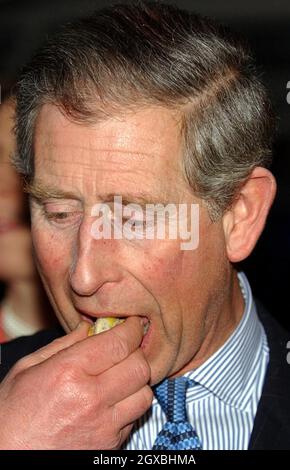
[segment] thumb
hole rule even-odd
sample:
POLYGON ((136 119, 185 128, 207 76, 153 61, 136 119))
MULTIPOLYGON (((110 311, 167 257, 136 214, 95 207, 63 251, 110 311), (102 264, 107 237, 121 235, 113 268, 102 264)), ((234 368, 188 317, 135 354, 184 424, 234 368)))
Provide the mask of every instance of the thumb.
POLYGON ((88 330, 91 324, 85 321, 81 321, 76 328, 76 329, 62 337, 56 339, 47 345, 28 355, 23 358, 20 362, 21 366, 21 370, 23 370, 43 362, 59 352, 86 338, 88 334, 88 330))

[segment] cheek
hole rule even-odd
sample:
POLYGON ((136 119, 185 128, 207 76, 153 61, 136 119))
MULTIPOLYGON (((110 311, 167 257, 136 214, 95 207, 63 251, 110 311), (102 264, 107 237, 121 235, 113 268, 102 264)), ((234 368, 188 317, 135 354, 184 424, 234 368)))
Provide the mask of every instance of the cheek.
POLYGON ((67 243, 61 238, 44 229, 39 229, 32 226, 32 232, 33 244, 38 266, 42 275, 52 283, 58 283, 60 278, 62 278, 69 265, 70 257, 69 252, 70 254, 69 244, 67 243))
POLYGON ((178 243, 178 247, 174 246, 168 247, 168 250, 164 251, 153 256, 149 256, 143 261, 141 269, 142 271, 142 276, 145 276, 153 291, 161 299, 163 299, 181 294, 185 287, 190 281, 191 287, 194 280, 195 268, 197 263, 192 253, 181 251, 178 243))
POLYGON ((200 243, 197 249, 193 250, 181 250, 179 241, 177 244, 171 243, 159 246, 159 250, 152 251, 143 261, 141 269, 152 292, 158 299, 163 308, 180 308, 185 312, 194 308, 195 311, 201 309, 203 304, 207 302, 211 291, 215 284, 219 268, 224 262, 224 253, 223 244, 218 242, 217 234, 211 234, 209 230, 201 230, 200 237, 200 243))
POLYGON ((198 278, 199 271, 204 264, 204 259, 205 251, 200 244, 196 249, 192 250, 182 250, 180 246, 180 242, 179 241, 171 247, 168 251, 167 255, 163 259, 162 268, 167 278, 167 282, 180 283, 185 284, 190 280, 191 286, 195 278, 198 278))

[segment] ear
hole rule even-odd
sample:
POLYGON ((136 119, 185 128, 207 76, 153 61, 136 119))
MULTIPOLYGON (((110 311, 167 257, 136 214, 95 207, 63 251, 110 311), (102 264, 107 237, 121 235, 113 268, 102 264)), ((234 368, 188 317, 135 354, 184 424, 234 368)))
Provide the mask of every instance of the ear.
POLYGON ((225 236, 227 254, 228 258, 231 262, 237 262, 241 261, 250 255, 256 244, 264 228, 268 214, 274 199, 276 192, 276 182, 274 177, 271 172, 264 168, 260 167, 256 167, 240 190, 235 201, 230 210, 225 213, 223 217, 223 228, 225 236))

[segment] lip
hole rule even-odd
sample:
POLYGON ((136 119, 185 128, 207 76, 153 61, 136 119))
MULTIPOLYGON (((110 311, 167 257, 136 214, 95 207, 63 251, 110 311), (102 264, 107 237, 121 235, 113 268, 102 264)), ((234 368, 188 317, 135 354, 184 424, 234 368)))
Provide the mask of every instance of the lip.
POLYGON ((93 312, 78 308, 75 309, 79 312, 78 313, 92 319, 96 319, 106 317, 123 318, 127 318, 130 316, 134 316, 132 315, 124 314, 120 312, 111 312, 107 311, 101 312, 93 312))
MULTIPOLYGON (((77 308, 78 313, 81 315, 82 319, 90 323, 91 324, 93 324, 96 319, 101 318, 107 317, 122 318, 126 319, 134 315, 125 315, 121 313, 111 312, 108 311, 104 312, 90 312, 86 310, 77 308)), ((142 340, 141 347, 141 348, 145 349, 150 339, 152 326, 151 322, 148 316, 142 315, 135 315, 145 319, 146 319, 149 324, 148 330, 147 331, 142 340)))
POLYGON ((93 324, 94 322, 91 317, 88 316, 84 314, 81 314, 81 318, 87 322, 90 322, 88 323, 93 324))

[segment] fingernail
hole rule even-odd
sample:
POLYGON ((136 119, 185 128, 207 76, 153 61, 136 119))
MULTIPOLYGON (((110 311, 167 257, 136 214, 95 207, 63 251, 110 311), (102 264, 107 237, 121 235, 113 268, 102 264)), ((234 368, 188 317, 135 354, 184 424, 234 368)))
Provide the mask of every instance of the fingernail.
POLYGON ((84 328, 85 325, 87 328, 91 325, 89 323, 83 320, 81 320, 76 327, 75 330, 80 330, 78 329, 84 328))

